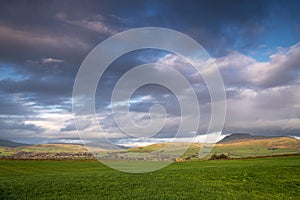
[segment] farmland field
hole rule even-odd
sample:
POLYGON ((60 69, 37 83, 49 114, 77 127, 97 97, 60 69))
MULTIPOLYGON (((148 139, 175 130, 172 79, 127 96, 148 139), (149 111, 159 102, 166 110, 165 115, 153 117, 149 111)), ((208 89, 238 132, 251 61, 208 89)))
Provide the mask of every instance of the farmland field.
POLYGON ((300 189, 300 156, 292 156, 288 157, 264 158, 238 160, 194 161, 182 163, 174 163, 164 169, 154 172, 142 174, 130 174, 121 172, 111 169, 96 161, 56 161, 4 160, 0 160, 0 199, 299 199, 300 189))

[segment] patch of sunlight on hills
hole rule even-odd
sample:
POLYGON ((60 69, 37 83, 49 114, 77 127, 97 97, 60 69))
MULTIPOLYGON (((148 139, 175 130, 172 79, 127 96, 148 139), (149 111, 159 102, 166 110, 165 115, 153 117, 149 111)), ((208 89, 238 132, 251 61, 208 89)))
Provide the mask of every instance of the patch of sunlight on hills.
MULTIPOLYGON (((270 137, 272 138, 253 139, 249 139, 237 141, 233 141, 228 143, 217 143, 210 152, 207 152, 207 159, 214 154, 225 154, 233 158, 253 157, 262 156, 270 156, 288 154, 300 154, 300 140, 290 137, 270 137)), ((72 154, 81 153, 83 157, 89 153, 88 149, 85 146, 77 144, 39 144, 37 145, 18 147, 0 147, 0 157, 17 155, 19 152, 36 153, 47 153, 49 154, 66 153, 72 154)), ((188 146, 188 143, 160 143, 156 144, 152 144, 147 146, 131 148, 112 152, 111 155, 115 156, 118 154, 123 155, 124 153, 129 155, 139 153, 149 154, 163 152, 170 157, 177 155, 188 146)), ((197 160, 199 156, 199 152, 201 148, 205 147, 205 144, 196 143, 192 143, 181 157, 193 160, 197 160)), ((90 147, 88 148, 94 152, 103 152, 106 154, 103 149, 90 147)))

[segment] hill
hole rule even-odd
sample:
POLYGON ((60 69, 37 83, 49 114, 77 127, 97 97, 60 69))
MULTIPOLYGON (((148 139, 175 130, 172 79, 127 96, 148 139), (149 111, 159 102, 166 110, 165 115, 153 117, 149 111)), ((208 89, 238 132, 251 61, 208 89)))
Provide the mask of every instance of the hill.
MULTIPOLYGON (((256 157, 263 156, 271 156, 289 154, 300 154, 300 140, 295 138, 287 137, 275 137, 253 136, 249 134, 232 134, 231 136, 227 136, 213 147, 210 152, 207 152, 207 159, 214 154, 224 154, 234 158, 256 157)), ((19 159, 93 159, 92 155, 85 146, 77 144, 36 144, 38 145, 11 147, 0 147, 0 157, 19 159)), ((99 155, 104 156, 107 160, 132 159, 157 160, 158 156, 162 160, 167 160, 174 159, 184 150, 187 145, 184 143, 159 143, 141 147, 137 147, 115 151, 106 151, 102 148, 88 147, 99 155)), ((199 156, 199 150, 207 145, 206 144, 192 143, 181 157, 190 160, 197 160, 199 156)))
POLYGON ((211 154, 217 154, 224 153, 229 155, 230 157, 235 158, 247 157, 268 156, 288 154, 300 154, 300 140, 295 138, 287 137, 266 137, 258 140, 258 138, 252 139, 233 141, 225 143, 220 143, 216 144, 214 148, 211 152, 211 154))
POLYGON ((233 133, 225 137, 217 143, 219 144, 230 143, 239 141, 248 140, 255 140, 268 138, 272 138, 274 137, 263 136, 253 135, 246 133, 233 133))
POLYGON ((16 146, 18 147, 0 146, 0 157, 10 158, 17 159, 81 159, 92 158, 92 156, 88 151, 83 145, 75 144, 36 144, 38 145, 16 146))
POLYGON ((7 147, 13 147, 13 148, 17 147, 26 146, 30 146, 29 144, 19 143, 8 140, 0 140, 0 146, 7 147))
MULTIPOLYGON (((231 138, 229 135, 225 141, 217 143, 210 152, 207 152, 207 159, 214 154, 223 154, 228 155, 232 158, 244 158, 248 157, 271 156, 289 154, 300 154, 300 140, 295 138, 287 137, 271 137, 257 136, 253 136, 249 134, 233 134, 231 138)), ((181 157, 194 160, 198 159, 199 155, 199 151, 206 144, 193 143, 181 157)), ((148 146, 142 147, 137 147, 128 149, 128 151, 137 152, 145 152, 149 153, 160 149, 164 147, 167 143, 161 143, 159 144, 153 144, 148 146)), ((172 144, 174 147, 174 151, 176 151, 176 147, 180 147, 180 144, 172 144)))

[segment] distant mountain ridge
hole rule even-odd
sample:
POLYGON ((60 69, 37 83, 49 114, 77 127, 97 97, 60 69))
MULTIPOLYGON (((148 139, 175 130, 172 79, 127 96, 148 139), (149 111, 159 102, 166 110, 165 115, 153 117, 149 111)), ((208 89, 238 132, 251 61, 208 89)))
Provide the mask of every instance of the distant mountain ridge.
POLYGON ((8 140, 0 140, 0 146, 9 147, 15 148, 16 147, 26 146, 30 146, 30 144, 21 143, 15 142, 8 140))
POLYGON ((233 133, 225 137, 217 143, 220 144, 230 143, 234 142, 246 140, 255 140, 271 138, 277 138, 282 136, 264 136, 254 135, 247 133, 233 133))

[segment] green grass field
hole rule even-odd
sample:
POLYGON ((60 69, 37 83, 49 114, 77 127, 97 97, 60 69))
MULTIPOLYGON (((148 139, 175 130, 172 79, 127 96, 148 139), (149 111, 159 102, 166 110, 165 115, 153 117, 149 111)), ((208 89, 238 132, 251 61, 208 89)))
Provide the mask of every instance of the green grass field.
POLYGON ((196 161, 181 163, 174 163, 163 169, 155 172, 143 174, 129 174, 110 169, 99 162, 93 161, 42 161, 0 160, 0 199, 300 199, 300 156, 295 157, 289 157, 267 158, 240 160, 196 161))

